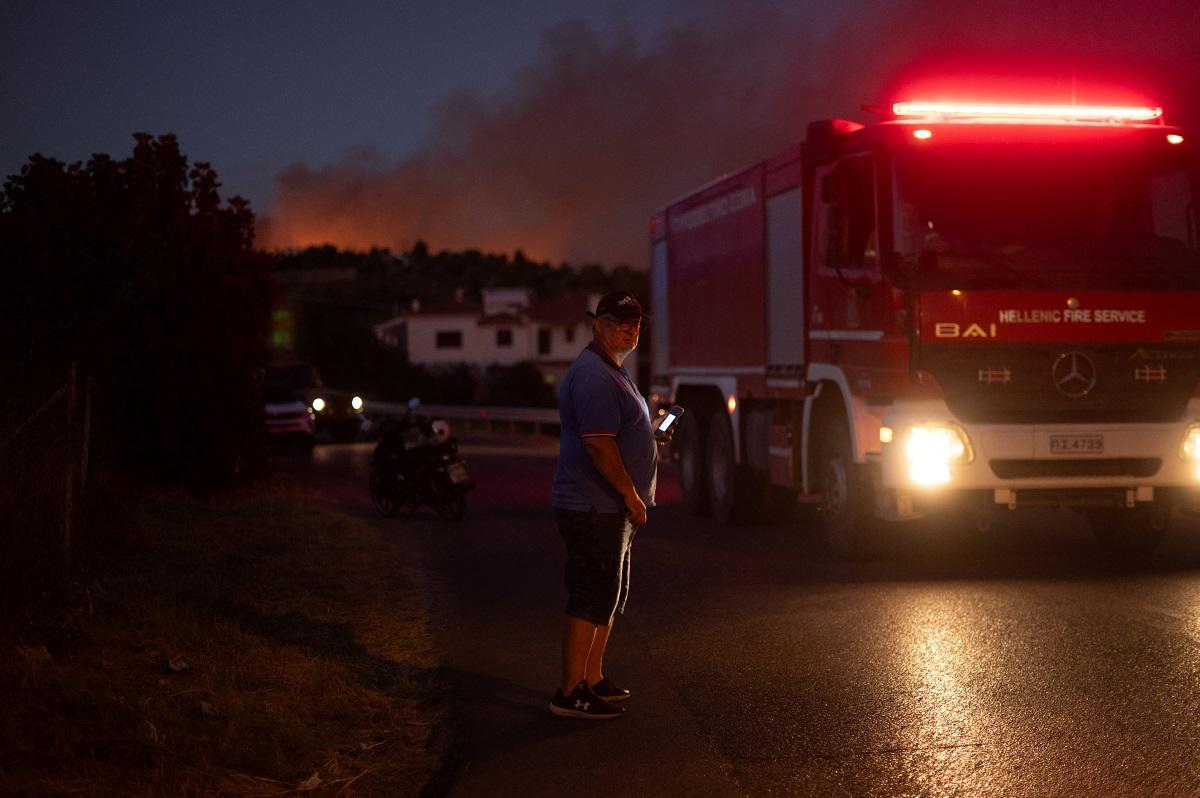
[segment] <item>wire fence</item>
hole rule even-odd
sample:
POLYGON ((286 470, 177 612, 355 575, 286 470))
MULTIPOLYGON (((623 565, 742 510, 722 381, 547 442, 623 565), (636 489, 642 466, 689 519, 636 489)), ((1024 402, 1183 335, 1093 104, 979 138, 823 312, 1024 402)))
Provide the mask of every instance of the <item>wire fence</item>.
POLYGON ((63 382, 0 438, 0 597, 11 598, 56 593, 69 582, 87 525, 86 493, 90 484, 89 461, 92 436, 93 391, 88 380, 80 380, 77 367, 71 365, 63 382))

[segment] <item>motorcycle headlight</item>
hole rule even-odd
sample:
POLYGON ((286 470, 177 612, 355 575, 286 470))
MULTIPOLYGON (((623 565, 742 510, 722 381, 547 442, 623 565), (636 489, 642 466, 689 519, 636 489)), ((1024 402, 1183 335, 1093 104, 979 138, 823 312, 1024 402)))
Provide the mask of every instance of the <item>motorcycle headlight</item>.
POLYGON ((949 482, 951 477, 950 470, 951 466, 970 463, 973 459, 973 453, 968 436, 962 428, 954 424, 931 424, 915 426, 908 430, 904 451, 909 467, 909 475, 913 482, 922 486, 936 486, 949 482))

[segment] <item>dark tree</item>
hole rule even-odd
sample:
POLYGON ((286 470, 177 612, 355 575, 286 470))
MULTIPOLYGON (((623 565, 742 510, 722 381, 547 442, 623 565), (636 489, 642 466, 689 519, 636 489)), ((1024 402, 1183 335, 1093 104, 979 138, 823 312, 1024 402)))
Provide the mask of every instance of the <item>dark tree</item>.
MULTIPOLYGON (((5 183, 0 200, 0 275, 7 332, 0 346, 5 377, 20 386, 52 383, 70 362, 98 387, 98 424, 107 425, 116 458, 143 473, 204 488, 228 487, 247 468, 262 462, 262 408, 256 373, 263 361, 271 302, 270 259, 254 250, 254 215, 238 196, 222 206, 216 172, 206 163, 189 164, 173 136, 138 134, 132 156, 122 161, 96 154, 85 164, 68 165, 36 155, 5 183)), ((36 390, 12 399, 16 404, 36 402, 36 390)))

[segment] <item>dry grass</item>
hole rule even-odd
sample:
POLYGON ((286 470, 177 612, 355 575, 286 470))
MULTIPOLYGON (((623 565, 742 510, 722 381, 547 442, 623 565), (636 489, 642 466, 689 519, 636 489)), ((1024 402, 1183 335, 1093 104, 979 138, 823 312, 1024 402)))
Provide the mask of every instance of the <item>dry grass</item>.
POLYGON ((26 795, 416 795, 437 770, 441 709, 433 699, 435 659, 421 602, 404 578, 403 564, 387 539, 368 523, 323 511, 277 486, 206 502, 179 495, 140 495, 110 521, 121 545, 104 559, 89 586, 69 610, 7 609, 0 627, 0 793, 26 795))

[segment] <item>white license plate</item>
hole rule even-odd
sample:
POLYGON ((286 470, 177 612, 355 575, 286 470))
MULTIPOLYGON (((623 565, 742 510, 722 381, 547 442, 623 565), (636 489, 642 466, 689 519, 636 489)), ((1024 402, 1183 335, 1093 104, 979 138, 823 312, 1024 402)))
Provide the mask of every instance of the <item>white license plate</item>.
POLYGON ((449 465, 447 471, 452 483, 458 484, 464 482, 469 481, 469 477, 465 465, 460 462, 456 462, 449 465))
POLYGON ((1104 453, 1104 436, 1099 434, 1091 434, 1087 435, 1050 435, 1050 454, 1087 454, 1104 453))

